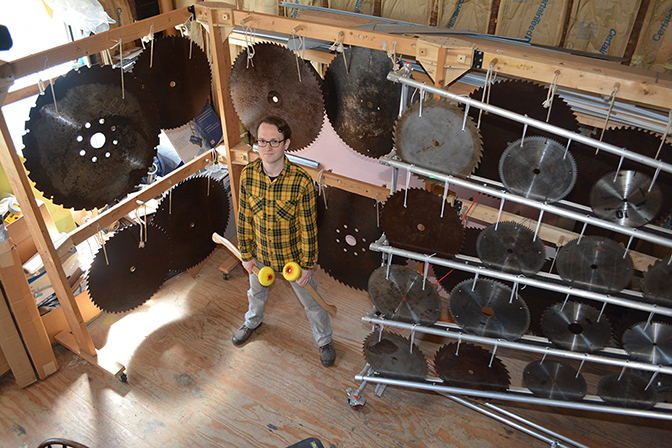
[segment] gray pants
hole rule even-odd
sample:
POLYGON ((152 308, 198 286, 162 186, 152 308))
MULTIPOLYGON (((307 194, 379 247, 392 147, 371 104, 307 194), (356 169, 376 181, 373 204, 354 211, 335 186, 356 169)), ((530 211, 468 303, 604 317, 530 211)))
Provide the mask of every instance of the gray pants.
MULTIPOLYGON (((312 330, 315 341, 319 347, 327 344, 332 341, 332 329, 328 312, 321 307, 304 287, 299 286, 294 282, 289 282, 293 289, 299 300, 303 306, 312 330)), ((249 275, 250 287, 247 293, 249 305, 249 309, 245 314, 245 325, 249 328, 256 328, 263 322, 263 313, 268 297, 268 292, 269 288, 261 285, 256 275, 249 275)), ((317 284, 313 274, 310 283, 317 292, 317 284)), ((261 269, 262 265, 257 263, 261 269)))

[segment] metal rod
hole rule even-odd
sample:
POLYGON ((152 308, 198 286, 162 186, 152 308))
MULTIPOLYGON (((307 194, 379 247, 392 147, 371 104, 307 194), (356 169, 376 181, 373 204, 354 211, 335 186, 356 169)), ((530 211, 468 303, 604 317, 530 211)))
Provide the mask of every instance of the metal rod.
POLYGON ((490 403, 484 403, 483 407, 484 406, 489 408, 504 415, 520 422, 537 430, 545 433, 550 436, 554 438, 565 442, 578 448, 589 448, 589 447, 573 440, 560 434, 548 429, 538 424, 528 420, 520 416, 490 403))
POLYGON ((544 131, 550 132, 563 137, 574 140, 610 153, 618 155, 645 165, 650 166, 655 168, 659 167, 666 172, 672 173, 672 165, 615 146, 583 135, 566 130, 562 128, 497 107, 465 96, 457 95, 442 89, 408 78, 403 78, 400 74, 393 72, 389 72, 387 76, 388 80, 423 89, 434 94, 465 104, 476 107, 480 109, 503 117, 508 119, 522 123, 544 131))
POLYGON ((455 388, 441 385, 438 378, 431 381, 425 380, 425 382, 400 380, 368 375, 364 376, 356 375, 355 380, 389 385, 434 391, 443 393, 464 395, 492 399, 558 407, 565 408, 608 413, 640 417, 672 420, 672 412, 661 407, 656 410, 644 410, 618 407, 606 405, 599 401, 590 401, 585 398, 583 402, 573 402, 541 398, 519 392, 500 392, 455 388))
POLYGON ((525 434, 538 439, 552 446, 559 447, 567 447, 567 445, 558 443, 558 440, 554 438, 550 438, 517 423, 480 406, 465 399, 448 394, 439 392, 442 395, 466 407, 482 414, 490 418, 505 424, 525 434))
MULTIPOLYGON (((540 354, 556 356, 607 365, 644 370, 651 372, 672 373, 672 366, 662 366, 608 356, 608 354, 589 354, 558 349, 554 347, 548 342, 542 342, 544 338, 523 336, 520 340, 525 342, 510 341, 502 339, 496 339, 464 333, 459 329, 447 325, 440 327, 430 327, 415 325, 414 331, 443 337, 447 337, 463 341, 479 343, 540 354)), ((408 330, 414 329, 412 324, 367 316, 363 316, 361 322, 376 324, 408 330)))
MULTIPOLYGON (((504 281, 516 282, 561 293, 640 310, 667 316, 672 316, 672 308, 661 307, 654 304, 644 303, 643 294, 632 291, 621 291, 619 295, 632 297, 632 299, 612 296, 566 286, 557 275, 541 272, 532 277, 522 277, 501 271, 489 269, 482 265, 478 259, 462 255, 456 255, 453 259, 449 260, 437 257, 432 259, 433 263, 443 266, 473 273, 477 276, 482 275, 504 281)), ((401 256, 419 261, 423 261, 426 255, 392 247, 380 240, 370 244, 369 250, 401 256)))
POLYGON ((483 182, 455 177, 451 175, 442 174, 397 160, 388 154, 379 158, 381 164, 404 169, 420 175, 460 186, 492 196, 505 199, 572 219, 623 234, 631 236, 663 246, 672 248, 672 237, 667 239, 641 228, 633 228, 606 221, 584 213, 580 213, 551 204, 543 203, 514 194, 503 189, 497 189, 483 182))

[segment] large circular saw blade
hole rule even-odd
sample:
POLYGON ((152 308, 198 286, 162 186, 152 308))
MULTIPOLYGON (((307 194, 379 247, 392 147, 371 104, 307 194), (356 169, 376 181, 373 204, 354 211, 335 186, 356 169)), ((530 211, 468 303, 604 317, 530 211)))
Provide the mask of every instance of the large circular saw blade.
POLYGON ((416 103, 405 111, 395 126, 394 134, 395 146, 397 153, 404 162, 445 174, 453 175, 464 178, 468 176, 473 172, 481 158, 482 151, 480 134, 472 119, 464 116, 464 111, 445 101, 433 100, 429 100, 416 103))
POLYGON ((659 186, 652 183, 652 178, 638 171, 614 171, 600 178, 593 186, 590 193, 590 205, 594 212, 599 218, 625 226, 638 227, 646 224, 653 220, 660 209, 662 194, 659 186))
POLYGON ((545 398, 568 401, 576 401, 581 399, 587 394, 587 385, 584 378, 576 369, 565 363, 552 360, 536 361, 529 363, 523 371, 523 381, 526 387, 536 395, 545 398))
POLYGON ((450 258, 459 252, 464 240, 464 229, 457 213, 448 203, 443 204, 443 217, 441 217, 442 205, 443 200, 441 196, 423 189, 412 188, 402 191, 398 191, 388 198, 382 210, 380 224, 391 246, 423 254, 435 254, 439 257, 450 258))
MULTIPOLYGON (((548 88, 528 81, 510 80, 505 80, 493 83, 485 100, 483 98, 483 88, 476 89, 469 97, 535 119, 546 122, 549 110, 543 106, 548 97, 548 88)), ((483 142, 484 154, 480 164, 474 174, 478 176, 490 179, 498 179, 498 166, 501 156, 511 142, 520 139, 523 135, 523 124, 494 114, 483 113, 479 113, 479 109, 472 107, 468 113, 478 124, 480 114, 480 130, 483 142)), ((548 123, 573 132, 579 132, 579 124, 571 108, 559 95, 554 94, 551 111, 548 123)), ((535 129, 535 133, 541 136, 558 139, 554 134, 548 133, 535 129)), ((566 140, 559 140, 562 145, 566 145, 566 140)))
MULTIPOLYGON (((621 160, 620 156, 602 151, 596 152, 594 148, 587 147, 582 150, 577 149, 573 151, 577 163, 580 176, 577 180, 577 185, 566 199, 585 205, 590 206, 590 193, 593 186, 598 179, 618 169, 626 171, 631 170, 639 171, 648 176, 653 177, 655 173, 655 167, 645 168, 640 163, 627 159, 621 160)), ((601 141, 650 158, 656 158, 668 164, 672 163, 672 145, 666 142, 661 148, 661 135, 641 129, 626 127, 611 128, 604 131, 601 141)), ((672 174, 661 171, 656 178, 656 185, 660 186, 663 192, 672 191, 672 174)), ((660 210, 665 212, 672 208, 672 195, 662 193, 660 210)), ((600 136, 596 135, 596 139, 600 136)))
POLYGON ((571 154, 558 142, 545 137, 534 136, 512 142, 501 156, 499 167, 499 177, 506 188, 512 192, 521 196, 543 202, 555 202, 566 196, 571 190, 576 182, 577 174, 576 164, 571 154))
POLYGON ((235 109, 242 122, 255 138, 259 124, 263 118, 270 115, 284 118, 288 123, 292 131, 290 151, 302 149, 312 143, 320 133, 324 120, 324 102, 319 77, 311 64, 301 59, 297 59, 294 53, 282 46, 271 43, 259 43, 252 46, 254 57, 248 62, 246 48, 239 54, 232 67, 230 78, 230 89, 235 109))
POLYGON ((514 294, 511 288, 501 283, 488 279, 469 279, 457 285, 451 292, 449 298, 449 308, 451 316, 460 327, 467 332, 481 336, 511 340, 519 339, 525 332, 529 326, 530 316, 526 303, 518 294, 514 294))
POLYGON ((152 222, 165 229, 173 245, 174 256, 169 268, 174 271, 181 271, 192 267, 204 260, 217 246, 212 240, 213 231, 223 236, 228 223, 229 211, 229 200, 225 189, 221 182, 205 176, 197 176, 182 181, 166 194, 161 201, 152 222))
POLYGON ((358 47, 346 48, 343 54, 333 59, 325 74, 324 81, 324 97, 327 116, 334 129, 343 141, 354 150, 368 157, 377 158, 390 152, 393 146, 393 125, 398 115, 401 92, 401 85, 387 81, 387 75, 393 68, 393 64, 385 51, 358 47))
POLYGON ((488 390, 503 392, 507 390, 510 384, 510 376, 508 370, 500 359, 487 350, 475 345, 467 343, 458 343, 454 342, 443 346, 436 352, 434 363, 437 373, 446 386, 465 389, 488 390))
POLYGON ((633 359, 654 364, 663 365, 672 365, 672 325, 660 322, 642 322, 633 326, 624 332, 623 337, 623 347, 633 359))
POLYGON ((411 345, 409 340, 397 334, 388 332, 373 332, 368 335, 363 344, 363 351, 365 359, 375 371, 389 377, 403 379, 413 379, 417 380, 424 379, 427 375, 427 362, 424 355, 415 344, 411 345))
POLYGON ((543 334, 555 345, 561 349, 580 352, 592 353, 600 350, 607 346, 612 337, 611 326, 608 320, 604 315, 600 316, 600 311, 593 307, 577 302, 562 302, 554 305, 544 312, 541 325, 543 334))
POLYGON ((644 275, 643 280, 642 288, 644 296, 649 302, 668 307, 672 307, 672 256, 668 256, 661 260, 657 260, 653 265, 649 267, 644 275))
POLYGON ((630 373, 614 373, 604 377, 599 381, 597 391, 599 396, 607 404, 619 407, 641 409, 650 409, 654 407, 657 401, 657 391, 653 384, 649 385, 649 381, 644 377, 638 374, 630 373))
POLYGON ((593 236, 585 236, 574 239, 559 249, 556 259, 556 266, 561 279, 571 286, 592 291, 607 293, 612 293, 620 291, 629 285, 634 275, 634 265, 630 254, 626 253, 625 249, 617 243, 609 239, 593 236))
POLYGON ((159 288, 168 274, 170 262, 172 258, 171 241, 165 232, 157 226, 151 224, 146 227, 146 232, 137 225, 126 227, 116 232, 97 253, 88 272, 88 292, 95 305, 106 312, 117 313, 128 311, 145 303, 159 288))
POLYGON ((183 125, 196 117, 202 110, 210 96, 211 79, 210 66, 207 56, 201 48, 188 38, 173 36, 169 36, 154 40, 152 47, 145 50, 141 53, 134 65, 133 72, 143 83, 156 101, 159 111, 160 125, 162 129, 172 129, 183 125))
POLYGON ((534 275, 542 268, 545 262, 546 249, 544 243, 529 229, 521 224, 510 222, 500 222, 491 225, 482 231, 477 240, 477 248, 478 256, 485 265, 496 270, 500 270, 516 274, 534 275))
POLYGON ((122 198, 133 190, 148 173, 159 142, 159 130, 156 105, 139 80, 131 74, 124 74, 124 86, 122 91, 120 71, 107 66, 95 66, 70 72, 53 83, 54 104, 52 93, 40 95, 30 113, 23 139, 25 163, 29 176, 46 196, 66 208, 87 209, 100 208, 122 198))
POLYGON ((381 232, 376 224, 378 209, 376 200, 333 187, 325 187, 323 196, 318 198, 317 202, 318 216, 318 238, 319 254, 318 263, 323 270, 333 278, 346 285, 361 290, 367 290, 370 274, 381 265, 381 254, 369 250, 369 245, 380 237, 381 232))
POLYGON ((376 309, 382 313, 385 318, 411 323, 426 325, 431 325, 437 321, 441 314, 441 299, 435 287, 428 281, 423 281, 423 276, 417 272, 404 266, 395 265, 385 266, 378 267, 371 275, 368 284, 368 293, 376 309))

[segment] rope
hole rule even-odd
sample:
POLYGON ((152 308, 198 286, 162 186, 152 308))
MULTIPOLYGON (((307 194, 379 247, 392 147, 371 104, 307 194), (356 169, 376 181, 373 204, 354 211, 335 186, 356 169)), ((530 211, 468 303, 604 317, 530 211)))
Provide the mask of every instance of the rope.
POLYGON ((331 51, 335 51, 342 54, 343 56, 344 64, 345 66, 346 74, 349 74, 349 71, 347 62, 347 58, 345 57, 344 48, 342 41, 345 32, 341 31, 338 33, 337 40, 330 46, 329 50, 331 51))
MULTIPOLYGON (((491 87, 494 82, 496 78, 496 72, 494 72, 494 65, 491 63, 486 73, 483 90, 483 93, 481 101, 489 105, 491 87)), ((479 112, 477 125, 477 129, 480 129, 481 119, 483 110, 479 108, 479 112)))
POLYGON ((382 41, 381 45, 384 51, 386 51, 388 57, 391 59, 393 66, 392 70, 396 72, 397 71, 398 71, 400 67, 396 57, 396 48, 397 42, 395 41, 392 42, 392 48, 390 51, 388 48, 387 41, 382 41))
POLYGON ((255 55, 255 51, 253 43, 255 39, 255 33, 254 29, 246 25, 244 30, 245 42, 247 54, 247 59, 246 68, 249 68, 251 64, 253 68, 254 66, 253 59, 255 55))
MULTIPOLYGON (((610 103, 609 107, 602 130, 599 140, 601 142, 609 121, 612 111, 615 102, 616 96, 620 88, 620 84, 616 83, 612 91, 610 99, 610 103)), ((599 148, 596 148, 595 154, 599 153, 599 148)))
MULTIPOLYGON (((53 82, 51 75, 48 75, 51 88, 52 97, 56 114, 57 116, 61 116, 60 115, 58 111, 57 102, 54 89, 53 82)), ((41 79, 40 78, 38 84, 40 87, 40 93, 44 93, 44 87, 41 79)), ((48 73, 48 58, 49 57, 45 56, 45 67, 44 71, 48 73)))
POLYGON ((301 54, 301 58, 305 60, 305 38, 299 35, 297 35, 295 29, 291 29, 292 40, 298 39, 299 43, 298 47, 295 46, 294 54, 295 54, 296 63, 299 82, 302 82, 301 75, 301 68, 299 58, 299 54, 301 54))
POLYGON ((548 93, 547 98, 542 104, 543 107, 548 109, 546 121, 548 123, 551 113, 553 100, 557 89, 557 80, 560 73, 558 70, 556 70, 551 84, 549 88, 549 92, 548 93))
POLYGON ((143 46, 143 49, 146 49, 145 45, 146 41, 150 43, 150 63, 149 67, 152 68, 153 64, 153 60, 154 38, 154 24, 151 24, 150 28, 149 33, 141 38, 141 42, 143 46))
MULTIPOLYGON (((121 38, 118 38, 115 44, 107 50, 109 55, 109 50, 114 50, 118 45, 119 49, 120 61, 121 83, 122 95, 122 99, 125 99, 125 86, 124 81, 123 58, 123 49, 122 47, 123 43, 121 38)), ((150 68, 151 66, 151 57, 150 59, 150 68)))
POLYGON ((318 194, 323 197, 324 202, 325 206, 325 209, 328 209, 327 198, 327 191, 326 186, 323 182, 323 174, 325 170, 326 169, 322 169, 318 174, 317 181, 316 181, 318 185, 318 194))

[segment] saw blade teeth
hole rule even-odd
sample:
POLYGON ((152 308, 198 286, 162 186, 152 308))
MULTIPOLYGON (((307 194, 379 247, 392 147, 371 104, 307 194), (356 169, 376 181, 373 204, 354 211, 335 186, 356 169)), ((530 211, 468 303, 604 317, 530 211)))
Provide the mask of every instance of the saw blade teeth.
POLYGON ((645 409, 651 409, 656 405, 657 399, 657 392, 655 387, 649 387, 649 380, 640 374, 632 372, 616 373, 604 376, 599 381, 597 387, 598 396, 606 403, 613 406, 628 408, 645 409))
POLYGON ((603 349, 610 343, 613 338, 612 326, 607 317, 594 307, 574 301, 556 303, 545 310, 541 318, 541 327, 543 335, 556 346, 562 349, 576 352, 593 353, 603 349))
POLYGON ((256 138, 258 123, 265 117, 271 115, 280 116, 286 119, 292 131, 291 145, 287 151, 291 152, 298 151, 312 145, 322 131, 324 123, 324 100, 322 79, 311 64, 301 58, 297 59, 294 53, 285 46, 269 42, 260 42, 252 45, 255 55, 248 64, 247 51, 243 50, 236 58, 231 70, 229 81, 232 101, 239 118, 252 136, 256 138))
POLYGON ((435 354, 434 365, 438 375, 444 382, 445 386, 467 389, 505 391, 510 387, 510 373, 503 362, 489 351, 479 346, 463 342, 453 342, 440 347, 435 354))
POLYGON ((654 364, 667 365, 672 365, 672 325, 662 322, 653 321, 649 322, 641 322, 632 326, 623 333, 622 344, 624 349, 633 359, 654 364))
POLYGON ((510 340, 517 340, 528 330, 530 322, 530 313, 526 303, 519 294, 513 295, 513 290, 505 284, 489 279, 468 279, 457 285, 451 292, 449 298, 449 312, 457 324, 466 332, 486 337, 510 340))
POLYGON ((387 376, 405 379, 411 379, 415 380, 427 377, 428 366, 427 359, 416 344, 411 345, 410 340, 398 334, 386 331, 379 332, 374 331, 365 338, 362 349, 365 358, 367 362, 374 370, 387 376))

